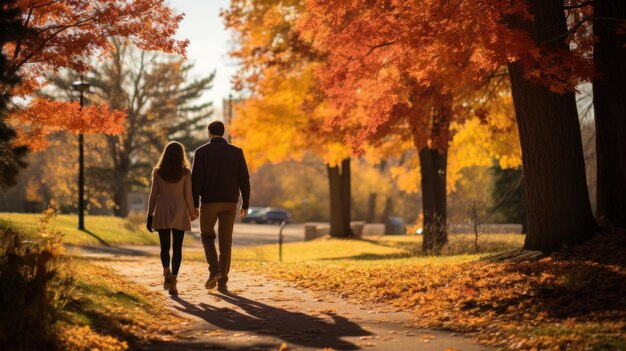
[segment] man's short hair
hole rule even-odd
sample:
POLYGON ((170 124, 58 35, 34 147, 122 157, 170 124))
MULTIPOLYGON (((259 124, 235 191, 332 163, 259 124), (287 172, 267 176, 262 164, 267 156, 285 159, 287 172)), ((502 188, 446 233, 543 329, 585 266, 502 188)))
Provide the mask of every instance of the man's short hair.
POLYGON ((211 135, 219 136, 223 136, 225 131, 225 127, 223 123, 220 121, 214 121, 209 124, 208 129, 208 130, 211 135))

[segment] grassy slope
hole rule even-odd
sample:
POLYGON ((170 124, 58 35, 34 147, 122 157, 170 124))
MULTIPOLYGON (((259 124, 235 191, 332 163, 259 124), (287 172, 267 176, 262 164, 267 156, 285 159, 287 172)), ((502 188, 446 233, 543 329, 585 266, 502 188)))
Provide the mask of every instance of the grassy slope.
MULTIPOLYGON (((476 260, 481 254, 469 254, 473 249, 472 236, 452 235, 446 256, 423 256, 420 251, 421 237, 382 237, 375 240, 320 240, 303 243, 285 244, 283 250, 283 264, 278 263, 278 249, 276 245, 237 249, 233 252, 234 266, 265 275, 294 282, 305 288, 332 293, 361 301, 388 303, 423 317, 417 320, 418 326, 441 328, 475 333, 484 342, 508 349, 532 350, 541 349, 564 350, 621 350, 626 349, 626 273, 624 262, 624 239, 599 239, 575 251, 562 253, 536 262, 516 263, 505 262, 493 263, 476 260)), ((482 253, 506 250, 521 247, 524 237, 520 235, 484 235, 478 240, 482 253)))
MULTIPOLYGON (((81 245, 143 245, 158 244, 158 236, 147 232, 142 225, 134 224, 125 219, 111 216, 85 216, 86 233, 77 229, 77 215, 57 215, 54 221, 50 224, 48 229, 52 231, 58 231, 64 234, 63 241, 67 243, 81 245)), ((9 213, 0 213, 0 221, 8 222, 12 226, 21 231, 32 236, 35 232, 39 222, 41 215, 37 214, 9 213)))
MULTIPOLYGON (((444 256, 423 256, 421 251, 422 241, 422 236, 383 236, 358 240, 324 239, 307 242, 292 243, 283 245, 283 262, 291 264, 321 264, 330 266, 359 267, 365 266, 378 267, 420 263, 434 263, 449 264, 453 262, 464 262, 474 260, 488 252, 496 252, 519 247, 523 244, 524 236, 515 234, 492 234, 479 237, 479 254, 474 254, 473 235, 452 235, 444 256)), ((234 249, 233 260, 244 264, 255 265, 278 261, 279 253, 278 244, 234 249)), ((191 258, 201 260, 203 256, 199 254, 191 258)))
POLYGON ((76 280, 76 288, 65 309, 64 318, 60 321, 59 336, 62 345, 65 349, 80 350, 104 349, 109 350, 123 350, 128 344, 132 345, 142 340, 173 340, 178 326, 183 327, 184 321, 165 308, 162 302, 163 297, 142 287, 132 283, 108 269, 83 259, 74 258, 70 268, 76 280))

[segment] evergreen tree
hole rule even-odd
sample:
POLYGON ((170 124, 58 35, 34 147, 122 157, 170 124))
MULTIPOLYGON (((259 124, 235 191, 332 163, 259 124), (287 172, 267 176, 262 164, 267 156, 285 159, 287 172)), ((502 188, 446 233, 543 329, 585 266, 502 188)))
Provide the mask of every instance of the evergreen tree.
POLYGON ((10 91, 13 86, 18 83, 19 79, 15 74, 11 74, 8 65, 8 61, 1 49, 8 43, 14 41, 16 37, 26 32, 20 20, 18 11, 13 8, 14 0, 0 0, 0 189, 5 189, 16 184, 19 171, 26 166, 25 158, 28 150, 26 146, 17 146, 13 144, 16 137, 16 133, 9 125, 5 123, 5 116, 7 112, 7 106, 10 102, 11 97, 10 91))

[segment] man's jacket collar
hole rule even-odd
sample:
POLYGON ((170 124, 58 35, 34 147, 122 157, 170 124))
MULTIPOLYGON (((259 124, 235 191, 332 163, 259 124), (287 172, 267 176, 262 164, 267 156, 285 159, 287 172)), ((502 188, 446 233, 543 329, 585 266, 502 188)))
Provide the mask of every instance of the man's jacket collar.
POLYGON ((228 143, 225 138, 221 137, 214 137, 210 139, 210 143, 228 143))

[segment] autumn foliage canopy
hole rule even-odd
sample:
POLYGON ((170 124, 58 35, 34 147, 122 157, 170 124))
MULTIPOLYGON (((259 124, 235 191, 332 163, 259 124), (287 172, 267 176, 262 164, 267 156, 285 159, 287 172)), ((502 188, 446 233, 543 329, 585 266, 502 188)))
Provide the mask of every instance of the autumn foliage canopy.
POLYGON ((106 0, 84 1, 63 0, 57 1, 19 1, 13 3, 23 16, 28 32, 13 43, 6 44, 2 49, 9 60, 9 71, 20 75, 23 81, 10 92, 16 98, 7 119, 19 128, 20 140, 36 150, 46 147, 45 135, 55 131, 66 130, 73 132, 118 134, 122 132, 121 124, 125 117, 124 111, 112 111, 105 105, 89 106, 81 110, 76 102, 53 101, 43 97, 35 97, 35 92, 46 86, 47 76, 65 68, 81 72, 87 71, 89 59, 95 56, 104 59, 111 48, 110 37, 122 38, 143 49, 184 55, 187 42, 173 39, 182 15, 175 14, 162 0, 106 0))
MULTIPOLYGON (((478 1, 377 1, 355 0, 336 1, 310 0, 308 4, 309 15, 299 23, 300 30, 314 43, 314 47, 326 50, 328 64, 317 71, 323 91, 341 108, 331 123, 338 124, 345 120, 353 107, 360 100, 366 100, 365 109, 369 118, 357 135, 352 138, 352 143, 358 146, 369 136, 377 133, 395 116, 407 114, 394 112, 400 104, 411 110, 451 103, 445 100, 480 88, 486 79, 491 79, 503 65, 518 61, 525 66, 528 79, 548 86, 552 91, 559 92, 574 89, 577 83, 591 76, 591 63, 586 55, 589 48, 589 39, 579 40, 576 51, 547 51, 534 43, 529 33, 511 26, 509 22, 531 19, 525 1, 482 0, 478 1), (420 92, 427 100, 420 99, 416 91, 420 92), (367 99, 359 99, 366 93, 367 99)), ((412 115, 428 115, 427 110, 412 115)))

